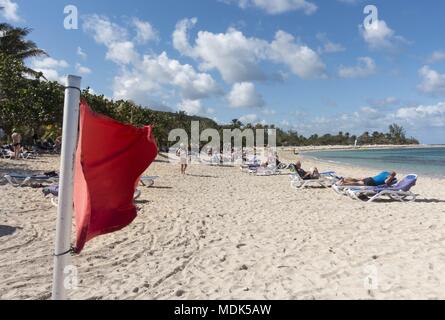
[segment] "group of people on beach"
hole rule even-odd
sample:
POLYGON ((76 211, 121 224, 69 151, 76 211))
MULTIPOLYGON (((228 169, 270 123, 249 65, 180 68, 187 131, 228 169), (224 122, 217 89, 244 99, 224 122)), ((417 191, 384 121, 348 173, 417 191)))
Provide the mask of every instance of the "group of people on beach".
MULTIPOLYGON (((372 177, 356 178, 349 177, 341 178, 337 184, 344 186, 370 186, 391 185, 396 179, 397 173, 393 171, 390 172, 386 171, 372 177)), ((321 175, 317 167, 312 167, 307 171, 303 169, 301 161, 297 161, 295 164, 291 164, 287 167, 295 172, 304 180, 320 179, 321 175)), ((176 156, 179 157, 181 168, 181 174, 185 176, 188 165, 188 151, 184 144, 181 144, 176 152, 176 156)), ((274 165, 279 166, 281 162, 276 151, 274 154, 273 160, 268 159, 262 166, 274 165)))
POLYGON ((61 151, 62 138, 61 136, 57 137, 55 141, 50 138, 44 139, 39 139, 38 135, 35 132, 33 136, 28 135, 27 138, 23 138, 19 130, 16 129, 12 130, 12 134, 9 136, 7 136, 4 130, 0 128, 0 142, 7 142, 7 144, 0 144, 0 156, 6 157, 13 160, 25 159, 29 159, 30 154, 34 156, 40 152, 57 153, 61 151))

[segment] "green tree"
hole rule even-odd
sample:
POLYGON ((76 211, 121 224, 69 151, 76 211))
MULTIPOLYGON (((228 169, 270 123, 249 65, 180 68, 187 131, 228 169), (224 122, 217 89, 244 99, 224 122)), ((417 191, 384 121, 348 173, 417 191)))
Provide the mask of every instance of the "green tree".
MULTIPOLYGON (((14 58, 23 62, 27 59, 30 58, 42 56, 47 56, 47 53, 43 50, 37 47, 37 45, 33 41, 25 39, 30 33, 33 30, 29 28, 17 28, 10 25, 6 23, 0 23, 0 53, 11 56, 14 58)), ((43 77, 42 74, 31 69, 32 68, 25 67, 23 71, 24 72, 35 77, 43 77)))

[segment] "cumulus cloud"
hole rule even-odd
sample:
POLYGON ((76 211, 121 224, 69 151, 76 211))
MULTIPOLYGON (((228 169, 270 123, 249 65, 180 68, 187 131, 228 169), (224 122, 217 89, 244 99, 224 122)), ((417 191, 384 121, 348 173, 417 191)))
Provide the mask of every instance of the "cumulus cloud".
POLYGON ((102 44, 109 46, 114 43, 119 42, 125 41, 128 37, 128 33, 126 29, 111 21, 108 17, 95 14, 91 15, 84 16, 83 28, 85 32, 92 35, 97 43, 102 44))
POLYGON ((242 116, 238 119, 241 123, 245 124, 249 124, 248 123, 252 124, 258 122, 258 116, 255 114, 249 114, 247 115, 242 116))
POLYGON ((407 121, 410 125, 418 127, 420 126, 429 127, 429 126, 436 127, 445 127, 445 102, 440 102, 439 104, 426 106, 422 105, 415 107, 400 108, 396 113, 396 116, 398 119, 407 121))
POLYGON ((397 35, 394 30, 391 29, 384 20, 378 20, 373 23, 373 26, 366 28, 362 25, 359 26, 359 31, 362 37, 368 45, 371 50, 380 50, 393 51, 399 49, 401 45, 409 43, 406 39, 401 36, 397 35))
POLYGON ((92 73, 91 69, 87 67, 80 65, 82 64, 77 63, 76 66, 76 71, 81 75, 87 75, 92 73))
POLYGON ((164 52, 158 55, 154 54, 140 54, 133 41, 149 41, 150 36, 146 33, 142 35, 140 31, 148 31, 148 22, 132 19, 139 35, 135 40, 130 40, 129 31, 117 24, 102 16, 92 15, 85 18, 84 30, 92 35, 96 42, 107 47, 106 58, 121 67, 119 73, 114 80, 114 98, 119 99, 132 99, 142 104, 152 104, 155 97, 163 99, 174 96, 178 90, 181 99, 186 102, 181 105, 191 106, 190 101, 194 101, 196 108, 198 100, 222 93, 215 80, 207 73, 196 71, 193 66, 186 64, 181 64, 178 60, 172 59, 164 52))
POLYGON ((338 43, 332 42, 332 41, 328 39, 327 35, 324 33, 317 33, 316 38, 322 43, 322 47, 317 50, 321 53, 334 53, 343 52, 347 49, 345 47, 338 43))
POLYGON ((64 69, 69 68, 69 64, 64 60, 57 60, 53 58, 47 57, 42 59, 36 58, 31 60, 30 66, 34 71, 42 72, 46 79, 53 81, 57 81, 60 83, 64 83, 65 80, 59 74, 63 68, 64 69))
POLYGON ((245 9, 250 7, 254 7, 262 10, 269 14, 274 15, 292 11, 303 11, 306 15, 310 15, 316 12, 318 8, 315 4, 306 0, 242 0, 223 0, 224 2, 229 3, 236 3, 241 8, 245 9))
POLYGON ((149 22, 140 20, 141 19, 135 18, 132 21, 136 29, 136 37, 135 39, 138 43, 143 44, 147 43, 151 41, 158 41, 159 37, 158 33, 149 22))
POLYGON ((339 76, 343 78, 351 78, 366 77, 371 75, 375 73, 377 68, 375 62, 372 58, 368 57, 361 57, 357 59, 358 62, 356 66, 351 67, 341 66, 340 67, 338 71, 339 76))
POLYGON ((259 65, 262 60, 284 65, 290 68, 292 72, 302 78, 316 78, 324 75, 325 66, 316 52, 307 46, 296 42, 293 36, 281 30, 277 32, 272 42, 252 37, 247 37, 240 31, 230 27, 226 33, 214 33, 206 31, 199 31, 194 46, 190 44, 188 37, 188 30, 196 24, 197 20, 193 18, 179 21, 173 34, 173 46, 182 54, 190 57, 200 62, 200 69, 207 71, 215 69, 219 71, 223 79, 228 83, 247 82, 265 80, 267 77, 259 65))
POLYGON ((202 104, 201 100, 188 100, 186 99, 181 101, 178 105, 178 109, 185 112, 189 115, 193 115, 206 116, 208 117, 213 115, 216 111, 212 108, 205 108, 202 104))
POLYGON ((429 64, 433 64, 438 62, 443 61, 445 60, 445 52, 443 51, 435 51, 426 59, 426 63, 429 64))
POLYGON ((0 14, 7 20, 13 22, 18 22, 22 20, 19 15, 18 12, 19 7, 17 3, 10 0, 0 0, 0 7, 4 9, 0 9, 0 14))
POLYGON ((80 46, 79 48, 78 46, 77 51, 77 55, 83 59, 85 59, 83 60, 87 59, 88 56, 87 55, 80 46))
POLYGON ((158 56, 154 55, 145 55, 141 61, 133 65, 131 69, 124 69, 115 79, 114 89, 116 99, 127 98, 131 98, 140 101, 144 101, 151 95, 156 92, 160 92, 165 87, 172 86, 180 90, 182 98, 188 100, 196 100, 209 97, 214 94, 219 94, 220 90, 216 82, 209 74, 197 72, 193 67, 187 64, 183 65, 179 61, 169 58, 167 54, 164 52, 158 56))
POLYGON ((111 22, 108 17, 96 15, 91 15, 85 16, 83 27, 85 32, 91 34, 97 43, 105 45, 108 50, 106 54, 106 59, 110 60, 118 64, 122 64, 124 65, 129 64, 138 60, 139 56, 135 49, 134 43, 127 39, 128 35, 128 31, 124 28, 115 23, 111 22))
POLYGON ((400 101, 395 97, 386 97, 382 99, 368 99, 367 101, 371 106, 376 107, 380 107, 378 108, 384 107, 388 107, 395 106, 400 104, 400 101))
MULTIPOLYGON (((361 134, 366 131, 370 132, 377 131, 383 132, 387 131, 390 124, 395 123, 403 126, 408 131, 408 135, 415 132, 418 134, 430 132, 432 128, 439 130, 435 132, 445 132, 445 102, 429 105, 404 106, 390 112, 383 112, 379 109, 371 107, 361 107, 358 111, 327 116, 320 116, 313 118, 305 114, 306 121, 293 123, 291 122, 288 128, 295 130, 304 135, 308 136, 315 133, 320 134, 327 134, 325 133, 335 134, 340 131, 347 132, 354 134, 361 134), (335 123, 334 128, 331 123, 335 123)), ((424 135, 424 136, 430 140, 434 138, 424 135)))
POLYGON ((445 95, 445 74, 440 73, 428 66, 424 66, 419 70, 419 74, 421 78, 421 83, 418 87, 419 91, 429 95, 438 96, 445 95))
POLYGON ((262 96, 258 93, 256 91, 254 84, 249 82, 243 82, 241 83, 235 83, 232 88, 231 92, 228 94, 227 98, 229 102, 230 107, 235 108, 255 108, 253 107, 262 108, 265 104, 262 96))

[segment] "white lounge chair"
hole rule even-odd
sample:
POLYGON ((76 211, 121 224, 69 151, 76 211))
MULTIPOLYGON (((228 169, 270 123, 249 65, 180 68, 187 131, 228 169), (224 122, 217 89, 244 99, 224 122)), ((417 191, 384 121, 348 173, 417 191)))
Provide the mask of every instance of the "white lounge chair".
POLYGON ((155 180, 159 178, 158 176, 144 176, 140 178, 140 183, 142 186, 149 187, 153 186, 155 182, 155 180))
POLYGON ((10 184, 15 187, 22 187, 31 185, 33 183, 53 183, 58 181, 59 179, 57 175, 56 174, 52 175, 48 174, 38 175, 30 175, 32 176, 10 173, 12 174, 5 175, 3 178, 10 184))
POLYGON ((295 188, 296 189, 303 189, 309 187, 321 187, 326 188, 330 187, 336 183, 339 179, 335 174, 335 172, 326 172, 320 174, 320 178, 316 179, 312 179, 306 180, 302 179, 300 175, 298 173, 294 174, 292 174, 289 176, 291 180, 291 187, 295 188))
POLYGON ((261 167, 257 169, 255 173, 256 173, 257 176, 267 176, 280 175, 281 173, 281 171, 275 166, 269 166, 267 167, 261 167))
POLYGON ((392 200, 404 202, 411 202, 416 201, 417 195, 409 190, 416 185, 418 179, 418 175, 412 174, 406 177, 394 186, 389 186, 371 187, 359 189, 349 189, 347 193, 350 197, 356 200, 363 200, 369 203, 374 201, 383 197, 387 197, 392 200))

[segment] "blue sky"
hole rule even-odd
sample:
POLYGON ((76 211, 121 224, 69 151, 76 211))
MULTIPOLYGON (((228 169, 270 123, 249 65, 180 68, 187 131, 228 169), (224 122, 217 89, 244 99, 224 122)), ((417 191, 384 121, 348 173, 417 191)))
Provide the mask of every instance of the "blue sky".
POLYGON ((233 0, 147 1, 73 0, 69 2, 48 0, 0 0, 0 5, 6 8, 0 18, 13 24, 33 28, 32 39, 49 53, 52 58, 29 61, 30 66, 43 71, 50 79, 61 81, 66 73, 82 74, 84 87, 89 86, 96 92, 111 98, 131 99, 140 104, 163 110, 180 110, 213 118, 222 124, 237 118, 245 122, 273 123, 285 129, 294 129, 306 135, 343 132, 360 133, 366 131, 385 130, 393 121, 403 125, 409 133, 425 143, 445 143, 445 46, 441 30, 445 30, 445 22, 442 17, 445 7, 442 1, 431 0, 421 1, 386 0, 370 2, 358 0, 233 0), (64 25, 64 7, 75 4, 79 14, 78 30, 65 30, 64 25), (373 29, 364 28, 364 7, 369 4, 377 6, 379 20, 373 29))

